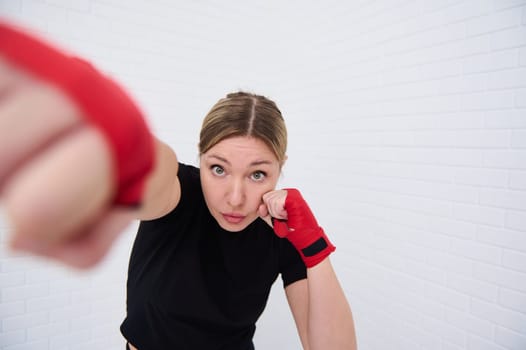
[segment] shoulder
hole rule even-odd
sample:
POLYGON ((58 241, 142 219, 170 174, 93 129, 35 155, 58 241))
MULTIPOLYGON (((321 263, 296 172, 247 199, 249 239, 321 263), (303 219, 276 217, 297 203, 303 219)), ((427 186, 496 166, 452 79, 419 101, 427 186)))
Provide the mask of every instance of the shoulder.
POLYGON ((180 179, 184 179, 187 181, 200 182, 199 168, 198 168, 194 166, 179 162, 178 165, 178 174, 177 174, 180 179))
POLYGON ((180 202, 178 206, 182 205, 189 200, 196 200, 196 197, 202 197, 202 190, 200 178, 200 171, 197 167, 183 163, 179 163, 178 173, 177 175, 179 179, 181 191, 181 195, 180 202))
POLYGON ((205 205, 204 197, 202 191, 200 180, 199 168, 197 167, 179 162, 178 165, 177 177, 179 182, 180 196, 177 205, 162 215, 151 219, 142 219, 141 222, 145 224, 158 224, 167 223, 171 225, 173 224, 173 220, 180 220, 189 217, 189 213, 197 211, 199 207, 205 205))

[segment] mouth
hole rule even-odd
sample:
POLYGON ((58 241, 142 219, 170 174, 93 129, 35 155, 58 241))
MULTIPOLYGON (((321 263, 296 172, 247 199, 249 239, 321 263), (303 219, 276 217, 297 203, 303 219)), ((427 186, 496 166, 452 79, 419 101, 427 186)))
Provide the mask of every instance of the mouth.
POLYGON ((222 215, 225 220, 226 221, 231 224, 238 224, 244 220, 246 216, 240 214, 232 213, 223 213, 222 215))

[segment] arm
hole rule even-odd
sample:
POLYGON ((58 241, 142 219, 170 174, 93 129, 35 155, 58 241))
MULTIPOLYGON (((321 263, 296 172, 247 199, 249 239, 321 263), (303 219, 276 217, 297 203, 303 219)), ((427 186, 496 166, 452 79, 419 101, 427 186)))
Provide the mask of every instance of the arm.
POLYGON ((143 203, 137 215, 137 219, 148 220, 160 217, 166 214, 176 207, 179 201, 181 192, 180 185, 177 175, 178 169, 178 161, 175 153, 171 148, 160 140, 156 139, 155 141, 156 162, 154 167, 146 182, 145 191, 143 197, 143 203))
POLYGON ((354 324, 350 307, 328 257, 319 264, 307 270, 308 278, 309 301, 308 306, 309 310, 308 325, 308 337, 311 350, 320 349, 346 349, 353 350, 357 348, 354 324))
POLYGON ((302 279, 291 284, 286 287, 285 290, 286 297, 294 319, 298 333, 303 349, 309 350, 308 331, 308 303, 309 305, 308 283, 307 279, 302 279))
POLYGON ((329 258, 327 258, 314 267, 307 269, 308 278, 289 285, 285 290, 288 302, 294 318, 304 350, 329 349, 338 349, 353 350, 357 349, 356 338, 352 313, 343 291, 340 285, 329 258))
POLYGON ((268 211, 261 214, 268 214, 277 219, 273 223, 274 230, 278 236, 287 238, 297 249, 307 268, 307 279, 289 285, 286 289, 287 296, 298 330, 304 348, 309 350, 324 349, 356 349, 356 340, 353 320, 351 310, 328 257, 335 249, 315 219, 308 206, 297 190, 291 189, 269 192, 262 197, 268 211))
POLYGON ((33 37, 0 22, 0 89, 3 93, 0 97, 0 198, 10 223, 11 247, 58 260, 72 266, 84 268, 93 266, 103 258, 120 232, 135 218, 147 219, 161 216, 177 205, 180 191, 177 176, 177 159, 170 149, 151 135, 142 114, 125 91, 86 62, 72 57, 33 37))

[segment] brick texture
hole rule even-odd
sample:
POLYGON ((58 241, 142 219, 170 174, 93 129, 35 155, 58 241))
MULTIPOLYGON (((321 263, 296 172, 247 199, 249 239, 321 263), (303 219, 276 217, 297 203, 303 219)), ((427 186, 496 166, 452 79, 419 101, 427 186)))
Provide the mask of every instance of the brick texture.
MULTIPOLYGON (((182 162, 197 163, 196 145, 201 120, 213 103, 229 91, 244 89, 271 96, 281 108, 289 128, 289 157, 280 186, 299 187, 338 249, 332 259, 353 309, 360 350, 517 350, 526 349, 526 2, 522 0, 416 0, 267 2, 249 3, 238 0, 193 2, 96 0, 0 0, 0 16, 28 27, 87 58, 127 87, 145 112, 156 135, 173 146, 182 162)), ((127 229, 100 267, 82 274, 45 261, 6 250, 10 227, 4 218, 0 222, 0 350, 43 349, 122 349, 124 342, 117 328, 124 317, 126 266, 136 227, 127 229)), ((300 349, 300 345, 282 289, 277 283, 255 335, 257 349, 300 349)))

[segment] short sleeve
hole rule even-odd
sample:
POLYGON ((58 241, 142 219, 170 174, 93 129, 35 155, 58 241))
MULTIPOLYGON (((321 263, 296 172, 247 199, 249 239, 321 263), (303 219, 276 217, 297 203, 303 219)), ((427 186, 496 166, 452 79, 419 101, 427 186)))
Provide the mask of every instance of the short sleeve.
POLYGON ((305 265, 299 254, 292 244, 285 238, 282 238, 280 242, 280 270, 284 288, 293 283, 299 280, 307 278, 306 266, 305 265))
POLYGON ((202 196, 202 192, 201 188, 200 181, 199 169, 195 167, 181 163, 179 163, 178 174, 179 181, 181 189, 181 196, 180 200, 179 205, 185 205, 188 203, 195 202, 195 196, 202 196))

